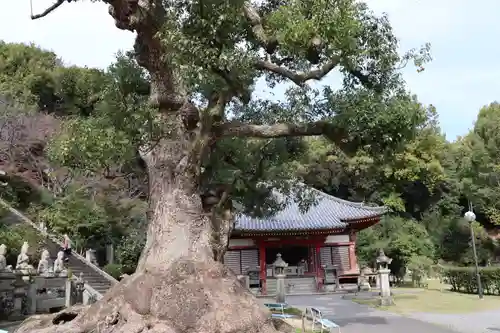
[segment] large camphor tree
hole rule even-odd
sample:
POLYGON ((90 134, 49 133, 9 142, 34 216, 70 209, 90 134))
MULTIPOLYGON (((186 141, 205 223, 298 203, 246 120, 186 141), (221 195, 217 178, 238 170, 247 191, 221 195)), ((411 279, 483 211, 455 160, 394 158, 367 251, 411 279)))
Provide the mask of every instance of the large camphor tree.
MULTIPOLYGON (((376 17, 363 2, 348 0, 271 0, 255 1, 233 0, 104 0, 118 28, 135 32, 134 56, 138 64, 147 70, 150 87, 148 114, 154 115, 135 127, 134 136, 140 135, 140 140, 121 138, 120 144, 135 145, 147 168, 149 180, 149 221, 146 244, 135 272, 110 290, 100 302, 78 312, 78 316, 66 315, 64 324, 56 325, 47 317, 34 318, 23 324, 19 332, 112 332, 117 333, 166 332, 272 332, 276 330, 268 313, 223 265, 222 260, 233 221, 230 183, 207 190, 206 179, 213 168, 206 164, 222 145, 251 140, 324 135, 346 152, 353 152, 360 147, 384 154, 387 147, 395 145, 412 131, 422 114, 405 88, 399 70, 409 61, 415 62, 419 70, 428 57, 428 47, 399 56, 398 44, 386 17, 376 17), (281 101, 264 100, 252 94, 255 86, 267 83, 270 87, 287 82, 295 86, 281 101), (317 92, 308 85, 308 81, 319 81, 333 71, 344 78, 341 88, 335 91, 329 87, 317 92)), ((33 19, 44 17, 67 1, 59 1, 33 19)), ((141 117, 127 112, 125 125, 136 124, 141 117)), ((105 137, 108 132, 94 129, 95 137, 105 137)), ((99 142, 109 150, 112 143, 99 142)), ((80 138, 72 136, 70 143, 80 138)))

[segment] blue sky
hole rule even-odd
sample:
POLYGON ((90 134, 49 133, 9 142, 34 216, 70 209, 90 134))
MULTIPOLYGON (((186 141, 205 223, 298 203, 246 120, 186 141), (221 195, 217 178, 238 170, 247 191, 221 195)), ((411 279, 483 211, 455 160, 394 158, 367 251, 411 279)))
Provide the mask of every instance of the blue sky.
MULTIPOLYGON (((387 12, 397 35, 401 41, 401 52, 428 42, 432 44, 433 62, 426 66, 426 71, 419 74, 411 67, 405 70, 405 78, 411 91, 416 94, 423 103, 435 105, 439 114, 441 126, 448 139, 453 140, 456 136, 465 134, 472 126, 480 107, 500 98, 500 60, 500 45, 497 41, 500 34, 500 21, 497 17, 500 12, 500 0, 366 0, 371 8, 378 13, 387 12)), ((88 0, 66 4, 44 19, 31 21, 29 0, 0 0, 1 8, 9 8, 0 12, 0 39, 10 42, 33 42, 45 48, 54 50, 62 59, 71 64, 105 68, 113 61, 115 53, 121 49, 128 49, 133 45, 133 33, 117 30, 107 12, 107 8, 101 3, 92 3, 88 0)), ((33 0, 35 12, 51 4, 53 0, 33 0)), ((336 85, 336 78, 330 78, 332 85, 336 85)))

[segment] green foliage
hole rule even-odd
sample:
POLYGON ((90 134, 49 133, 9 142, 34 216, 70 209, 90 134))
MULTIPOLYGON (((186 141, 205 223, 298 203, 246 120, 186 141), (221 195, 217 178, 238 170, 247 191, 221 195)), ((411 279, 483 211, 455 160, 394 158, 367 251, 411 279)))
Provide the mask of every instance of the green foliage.
POLYGON ((0 243, 7 246, 8 252, 6 257, 8 265, 15 267, 16 262, 22 246, 25 241, 30 245, 29 254, 32 259, 31 264, 36 266, 43 250, 45 246, 45 240, 34 230, 23 225, 19 225, 3 224, 0 219, 0 243))
MULTIPOLYGON (((470 227, 467 222, 462 219, 456 219, 448 225, 448 229, 444 232, 441 241, 441 247, 440 258, 446 261, 450 261, 462 265, 472 265, 474 262, 471 243, 470 227)), ((475 239, 477 250, 478 260, 483 265, 487 264, 496 251, 497 246, 496 242, 489 237, 483 226, 476 222, 472 226, 474 230, 475 239)))
POLYGON ((103 269, 106 273, 110 275, 114 278, 118 280, 120 280, 121 276, 123 275, 122 266, 118 264, 108 264, 104 266, 103 269))
POLYGON ((66 115, 71 114, 86 116, 92 113, 106 82, 107 78, 102 71, 95 69, 74 67, 64 67, 62 63, 53 52, 46 51, 34 45, 0 43, 0 92, 7 100, 11 101, 25 109, 34 110, 38 109, 66 115))
MULTIPOLYGON (((377 126, 371 121, 373 117, 368 113, 366 118, 361 118, 363 114, 356 117, 345 116, 353 121, 353 128, 357 123, 359 133, 366 133, 365 139, 355 146, 355 153, 347 154, 325 140, 309 140, 308 154, 299 172, 309 183, 329 193, 350 200, 363 200, 385 205, 404 216, 411 216, 419 220, 443 195, 443 186, 448 179, 442 162, 447 142, 435 123, 435 109, 427 108, 410 99, 404 112, 399 110, 404 106, 387 107, 385 111, 380 113, 381 123, 377 126), (409 122, 404 124, 397 121, 398 116, 409 122), (398 124, 406 128, 405 132, 398 128, 398 124), (388 135, 392 130, 400 136, 388 135), (387 114, 388 119, 384 120, 383 114, 387 114)), ((358 109, 353 106, 351 112, 355 113, 358 109)))
POLYGON ((30 89, 35 89, 39 92, 45 93, 45 88, 49 91, 54 91, 49 87, 53 84, 50 79, 51 73, 57 66, 58 60, 55 54, 44 50, 32 44, 28 46, 23 44, 11 44, 0 41, 0 91, 8 100, 12 100, 24 106, 33 108, 38 105, 38 95, 30 89))
POLYGON ((433 258, 435 249, 431 240, 425 227, 411 220, 395 217, 385 217, 378 225, 361 231, 358 235, 357 244, 357 254, 362 262, 373 265, 379 249, 384 249, 386 255, 393 259, 390 268, 393 274, 400 278, 404 277, 407 267, 411 260, 417 257, 433 258))
MULTIPOLYGON (((454 291, 470 293, 477 293, 477 275, 474 267, 443 267, 442 273, 446 282, 452 286, 452 290, 454 291)), ((481 282, 485 294, 489 294, 500 295, 500 267, 496 266, 489 267, 480 267, 481 282)))
POLYGON ((135 270, 141 254, 143 248, 146 242, 146 235, 144 231, 140 230, 132 230, 130 233, 122 238, 116 249, 117 259, 120 264, 121 269, 122 273, 128 274, 132 274, 135 270))
POLYGON ((425 256, 416 255, 411 257, 408 262, 407 267, 411 271, 412 283, 414 287, 423 287, 427 286, 426 278, 431 276, 433 272, 434 262, 432 259, 425 256))
POLYGON ((106 244, 110 236, 111 229, 111 225, 107 223, 106 215, 103 209, 97 204, 89 200, 84 196, 77 193, 72 195, 69 195, 56 201, 50 206, 42 210, 38 214, 38 220, 46 223, 48 227, 59 235, 68 234, 75 244, 75 248, 81 248, 94 247, 98 245, 106 244))
POLYGON ((450 171, 454 173, 457 182, 457 186, 464 195, 473 203, 474 207, 484 213, 488 221, 493 224, 500 224, 500 218, 499 193, 497 189, 500 182, 500 160, 497 151, 497 145, 500 141, 498 134, 498 129, 500 125, 500 104, 496 102, 482 108, 479 112, 477 120, 473 129, 469 134, 464 137, 459 139, 453 146, 451 153, 454 159, 455 167, 450 171))

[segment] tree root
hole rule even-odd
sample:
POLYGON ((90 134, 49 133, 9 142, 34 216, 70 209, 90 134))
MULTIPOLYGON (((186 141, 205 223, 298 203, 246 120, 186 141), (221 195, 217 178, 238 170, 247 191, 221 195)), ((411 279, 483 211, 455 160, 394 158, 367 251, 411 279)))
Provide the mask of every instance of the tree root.
MULTIPOLYGON (((21 333, 181 333, 269 333, 277 331, 268 310, 264 308, 250 292, 239 283, 234 275, 219 262, 202 263, 187 259, 178 261, 165 270, 145 271, 136 273, 127 277, 109 291, 101 300, 89 307, 64 310, 58 314, 34 316, 25 321, 16 332, 21 333)), ((286 326, 281 325, 280 331, 289 331, 286 326)))

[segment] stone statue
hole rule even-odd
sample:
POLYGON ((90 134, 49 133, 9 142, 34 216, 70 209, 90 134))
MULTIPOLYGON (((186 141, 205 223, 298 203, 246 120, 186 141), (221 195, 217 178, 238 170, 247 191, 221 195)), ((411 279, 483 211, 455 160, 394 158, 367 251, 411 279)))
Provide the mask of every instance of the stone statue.
POLYGON ((50 257, 48 250, 44 249, 41 255, 41 259, 40 259, 37 270, 38 274, 44 275, 48 274, 51 270, 49 261, 50 257))
POLYGON ((34 267, 29 264, 29 259, 30 259, 28 255, 29 246, 28 242, 24 242, 21 248, 21 253, 17 256, 16 270, 25 270, 34 269, 32 268, 34 267))
POLYGON ((2 244, 0 246, 0 272, 5 271, 10 272, 12 269, 10 265, 8 267, 6 259, 7 248, 6 245, 2 244))
POLYGON ((54 262, 54 273, 61 275, 63 275, 67 274, 67 272, 64 266, 64 253, 63 251, 59 251, 57 255, 57 259, 54 262))

